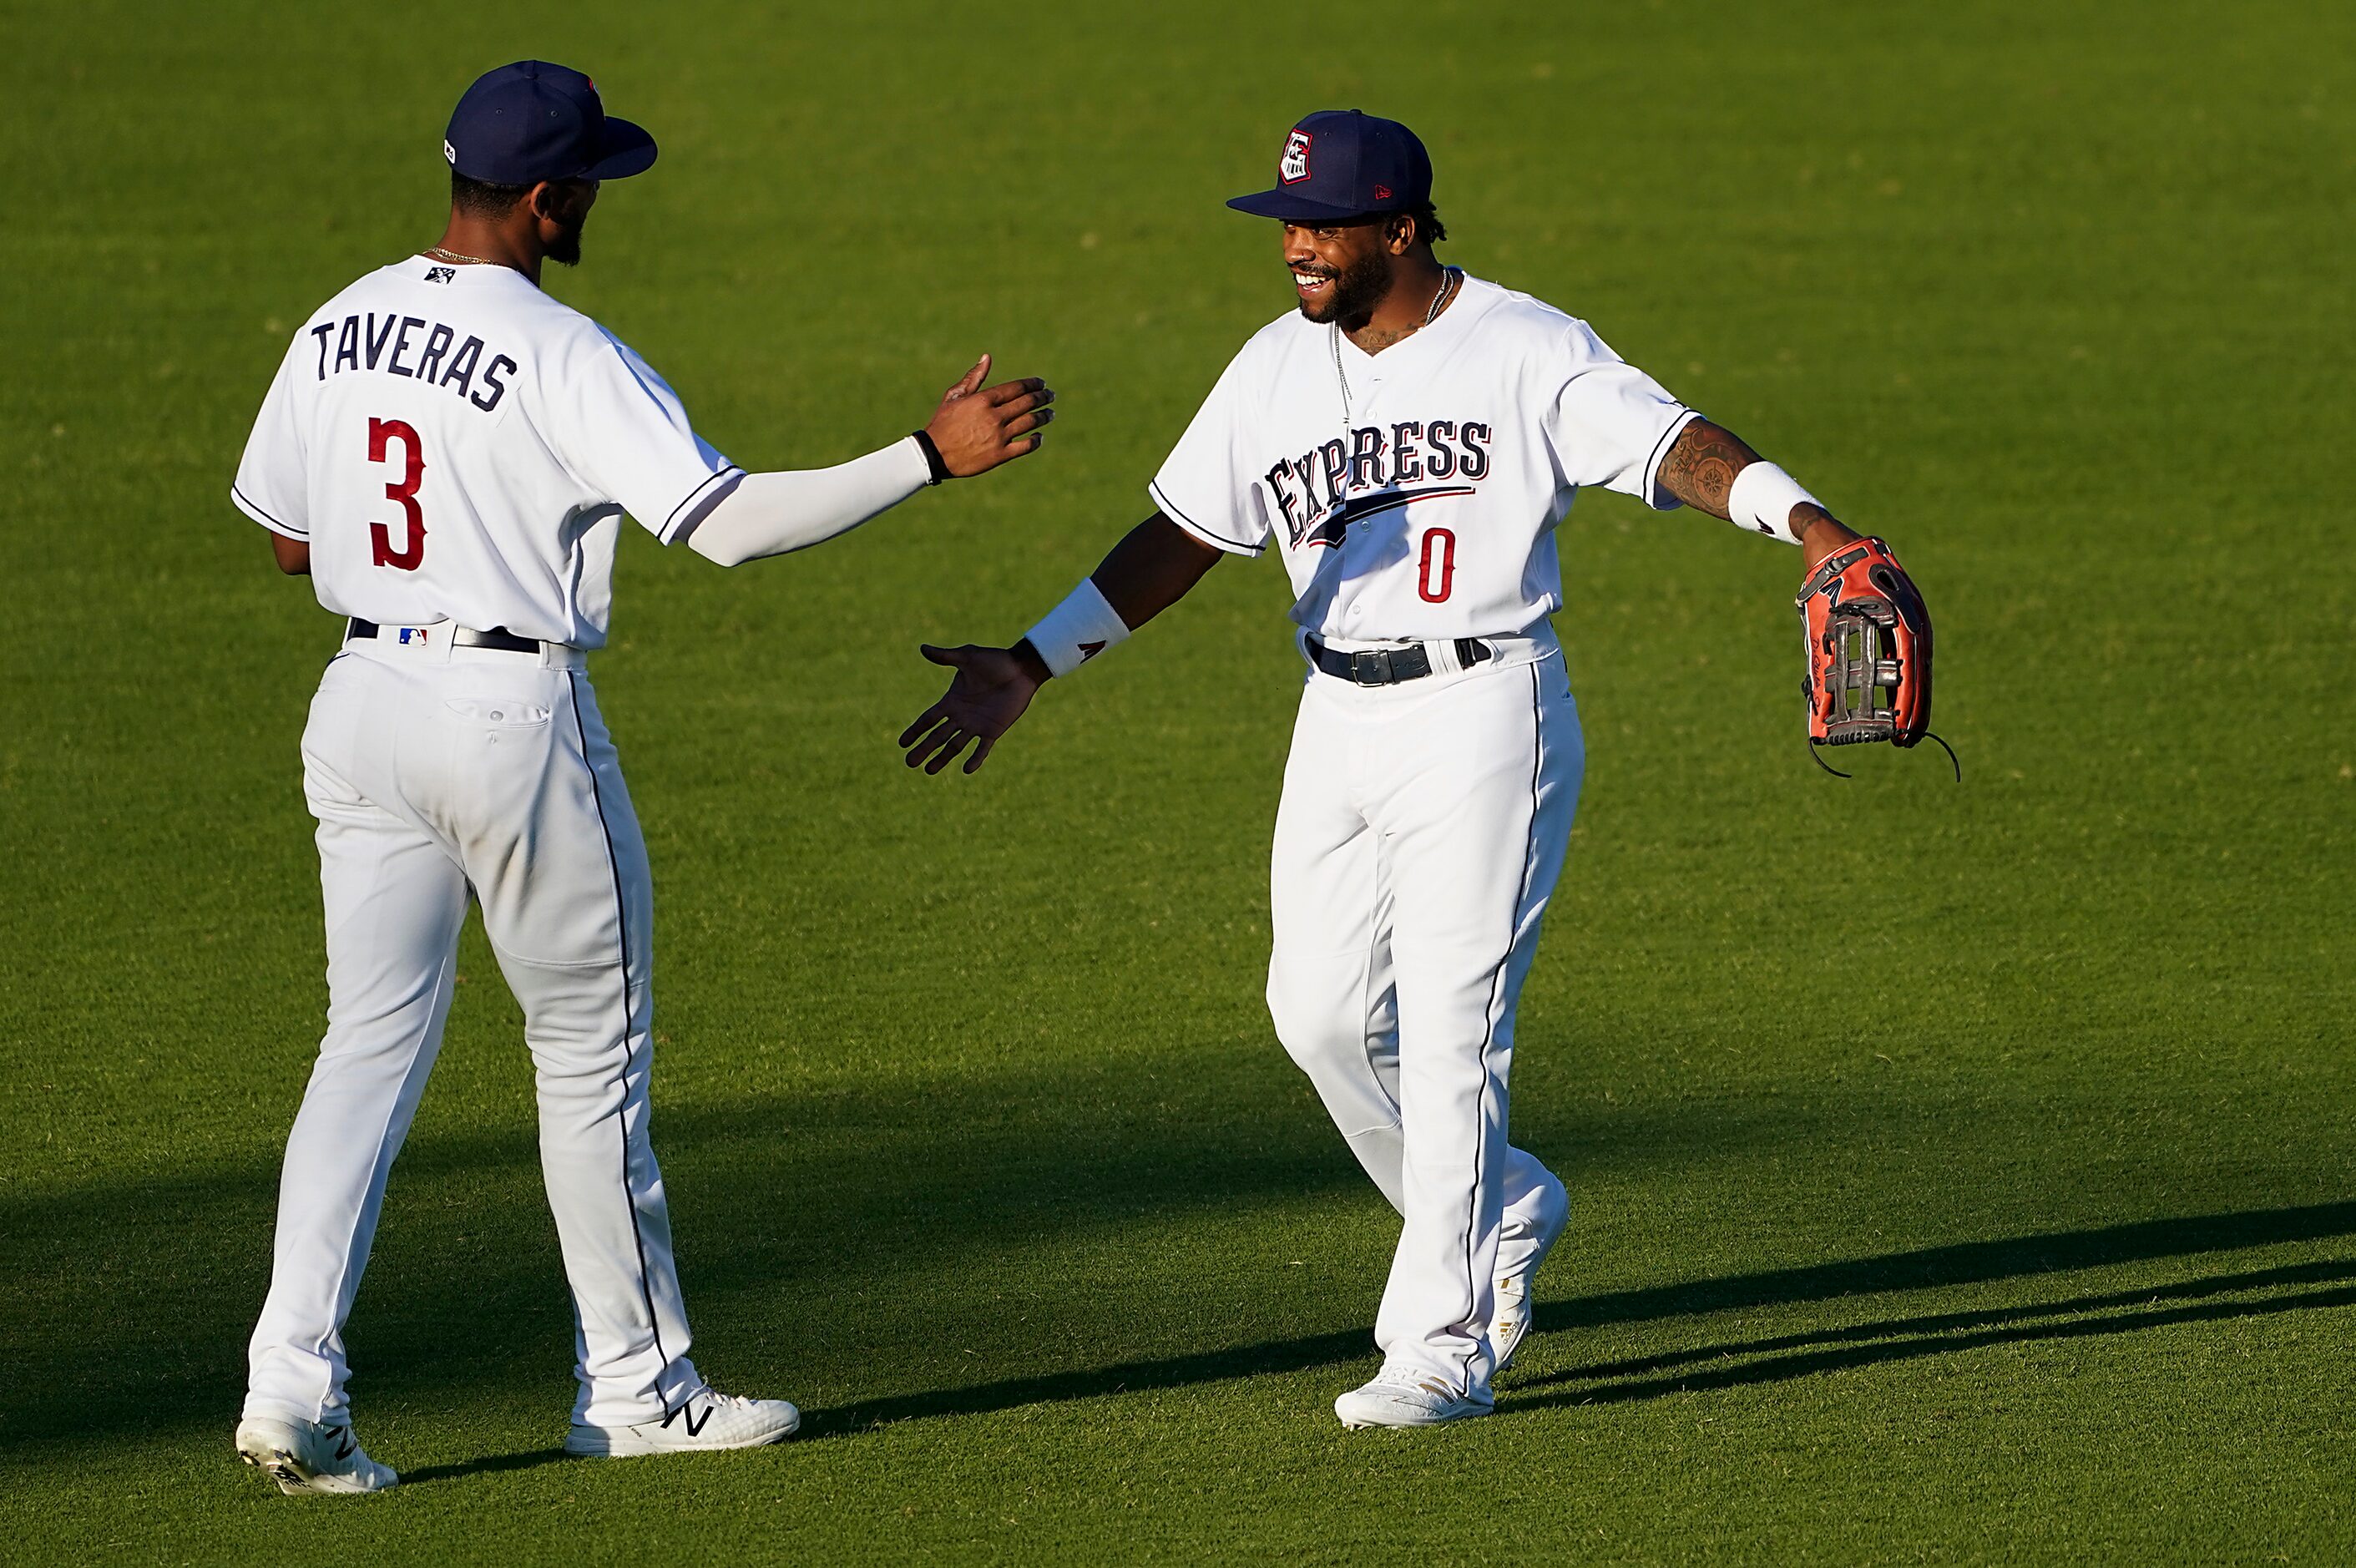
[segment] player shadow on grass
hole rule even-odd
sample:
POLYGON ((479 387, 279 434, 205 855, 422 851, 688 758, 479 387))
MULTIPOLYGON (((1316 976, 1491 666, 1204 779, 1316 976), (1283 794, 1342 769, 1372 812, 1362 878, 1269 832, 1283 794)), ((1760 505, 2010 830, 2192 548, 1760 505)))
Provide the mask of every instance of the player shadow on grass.
POLYGON ((401 1484, 405 1487, 483 1475, 530 1469, 574 1458, 560 1445, 544 1449, 486 1456, 481 1458, 402 1470, 401 1484))
POLYGON ((2356 1284, 2252 1300, 2216 1301, 2201 1298, 2329 1281, 2356 1282, 2356 1260, 2336 1260, 2052 1302, 1880 1321, 1600 1363, 1515 1381, 1512 1395, 1547 1388, 1549 1393, 1510 1399, 1515 1408, 1633 1402, 1678 1392, 1719 1390, 1781 1381, 1855 1367, 1913 1359, 1991 1346, 2118 1334, 2169 1326, 2237 1319, 2356 1305, 2356 1284), (1767 1359, 1689 1371, 1668 1369, 1751 1357, 1767 1359), (2113 1309, 2136 1305, 2148 1309, 2120 1313, 2113 1309), (2162 1307, 2159 1303, 2189 1301, 2194 1304, 2162 1307))
MULTIPOLYGON (((1690 1348, 1526 1377, 1509 1376, 1501 1388, 1501 1409, 1629 1402, 1671 1394, 1777 1382, 1850 1368, 2040 1339, 2065 1339, 2355 1305, 2356 1283, 2356 1259, 2321 1261, 2052 1301, 1896 1318, 1690 1348), (2332 1287, 2250 1300, 2210 1298, 2319 1283, 2332 1287)), ((2356 1236, 2356 1202, 2161 1220, 1951 1246, 1580 1298, 1540 1306, 1535 1333, 1661 1321, 1735 1310, 1837 1302, 1846 1297, 1980 1284, 2170 1258, 2356 1236)), ((807 1413, 803 1432, 811 1436, 847 1435, 904 1420, 993 1412, 1033 1404, 1307 1370, 1372 1358, 1367 1331, 1354 1330, 899 1397, 807 1413)))
MULTIPOLYGON (((1148 1074, 1097 1079, 1091 1116, 1071 1112, 1068 1073, 1026 1069, 998 1072, 945 1124, 924 1119, 899 1085, 672 1112, 665 1176, 697 1193, 688 1230, 688 1283, 699 1326, 733 1366, 774 1364, 780 1379, 841 1375, 867 1354, 861 1336, 830 1324, 825 1340, 761 1340, 760 1326, 797 1320, 774 1302, 781 1283, 824 1277, 845 1301, 859 1301, 910 1268, 948 1278, 960 1258, 1052 1246, 1158 1222, 1151 1217, 1318 1200, 1355 1184, 1295 1104, 1271 1096, 1258 1117, 1231 1116, 1178 1144, 1147 1137, 1190 1109, 1148 1074)), ((245 1350, 272 1258, 271 1210, 254 1197, 273 1189, 275 1172, 229 1165, 128 1172, 70 1193, 0 1191, 0 1270, 27 1308, 0 1310, 0 1346, 16 1374, 0 1398, 0 1462, 20 1451, 184 1426, 228 1432, 243 1386, 245 1350)), ((402 1412, 461 1408, 485 1400, 559 1423, 574 1392, 566 1366, 573 1316, 554 1237, 538 1198, 538 1141, 525 1127, 455 1125, 456 1107, 431 1104, 391 1180, 388 1215, 351 1328, 362 1431, 389 1433, 402 1412)))
MULTIPOLYGON (((2058 1302, 1944 1312, 1559 1371, 1547 1337, 1560 1331, 2027 1279, 2117 1265, 2356 1236, 2356 1201, 2159 1220, 1949 1246, 1556 1300, 1541 1305, 1528 1368, 1505 1385, 1506 1408, 1645 1399, 1678 1390, 1730 1387, 2022 1340, 2061 1338, 2350 1305, 2356 1265, 2329 1262, 2058 1302), (2277 1293, 2263 1300, 2219 1298, 2258 1289, 2277 1293)), ((96 1231, 88 1210, 0 1202, 0 1249, 17 1279, 41 1279, 52 1331, 14 1339, 21 1378, 0 1411, 0 1450, 220 1418, 232 1402, 268 1232, 250 1216, 253 1179, 241 1174, 137 1184, 109 1208, 96 1231), (90 1359, 91 1332, 108 1335, 110 1354, 90 1359)), ((415 1187, 405 1235, 365 1313, 371 1360, 392 1403, 480 1397, 492 1381, 519 1399, 555 1399, 567 1311, 549 1239, 487 1223, 485 1193, 521 1179, 533 1165, 528 1141, 504 1136, 444 1138, 422 1146, 396 1182, 415 1187), (459 1356, 448 1330, 455 1315, 471 1322, 459 1356), (466 1282, 463 1306, 445 1295, 452 1278, 466 1282)), ((1218 1158, 1140 1159, 1131 1129, 1059 1144, 1048 1184, 1021 1126, 927 1144, 938 1182, 922 1199, 935 1233, 1015 1247, 1086 1220, 1135 1225, 1162 1207, 1233 1204, 1241 1194, 1306 1195, 1343 1177, 1323 1147, 1240 1128, 1218 1158)), ((804 1431, 822 1438, 905 1421, 1373 1362, 1369 1333, 1353 1328, 852 1402, 808 1412, 804 1431)), ((703 1219, 716 1245, 695 1278, 724 1337, 733 1297, 829 1262, 846 1290, 883 1260, 905 1264, 910 1240, 884 1199, 855 1186, 782 1219, 767 1205, 717 1190, 703 1219)), ((424 1468, 412 1479, 451 1478, 553 1462, 556 1453, 536 1448, 424 1468)), ((712 1161, 738 1160, 749 1133, 725 1118, 716 1132, 708 1122, 680 1142, 712 1161)), ((1554 1291, 1577 1292, 1575 1237, 1550 1280, 1554 1291)), ((836 1112, 869 1130, 878 1108, 862 1101, 836 1112)), ((756 1192, 795 1186, 786 1165, 756 1192)))

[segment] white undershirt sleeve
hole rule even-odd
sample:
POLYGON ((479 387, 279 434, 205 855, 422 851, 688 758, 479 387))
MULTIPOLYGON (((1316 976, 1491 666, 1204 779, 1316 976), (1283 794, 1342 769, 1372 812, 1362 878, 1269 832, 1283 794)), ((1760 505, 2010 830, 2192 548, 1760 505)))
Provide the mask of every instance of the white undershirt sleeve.
POLYGON ((716 490, 717 498, 686 523, 684 536, 691 548, 724 567, 802 549, 839 535, 897 504, 927 484, 931 469, 921 447, 913 435, 877 451, 830 468, 753 473, 716 490))

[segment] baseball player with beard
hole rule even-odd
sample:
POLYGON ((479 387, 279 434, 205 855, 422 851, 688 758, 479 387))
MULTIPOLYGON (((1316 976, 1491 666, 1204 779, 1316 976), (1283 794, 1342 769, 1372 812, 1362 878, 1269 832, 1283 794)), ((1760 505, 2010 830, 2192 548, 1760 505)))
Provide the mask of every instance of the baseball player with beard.
POLYGON ((937 773, 971 746, 971 773, 1050 678, 1068 674, 1178 600, 1223 556, 1278 550, 1290 578, 1305 681, 1273 839, 1269 1002, 1280 1039, 1312 1081, 1351 1150, 1404 1221, 1376 1326, 1384 1368, 1333 1407, 1346 1426, 1425 1426, 1490 1412, 1493 1381, 1528 1331, 1532 1279, 1568 1223, 1564 1185, 1507 1138, 1515 1010, 1567 845, 1584 762, 1580 723, 1549 615, 1562 605, 1554 532, 1581 488, 1601 485, 1665 510, 1685 504, 1799 547, 1809 568, 1857 537, 1780 469, 1622 361, 1579 318, 1438 261, 1428 155, 1406 126, 1353 111, 1313 113, 1286 134, 1276 186, 1227 205, 1276 221, 1299 306, 1256 333, 1225 371, 1150 487, 1156 510, 1016 646, 924 650, 957 672, 947 693, 902 735, 907 763, 937 773))
POLYGON ((605 1456, 755 1446, 789 1436, 799 1421, 792 1403, 715 1393, 693 1365, 660 1176, 648 1139, 651 884, 646 849, 584 662, 606 640, 612 563, 623 514, 725 566, 820 543, 947 478, 976 475, 1036 449, 1054 394, 1033 379, 983 388, 988 356, 949 389, 925 428, 851 462, 815 471, 746 473, 698 437, 671 388, 615 336, 540 289, 544 261, 573 264, 600 182, 642 173, 657 156, 648 132, 605 113, 590 79, 559 66, 527 60, 485 74, 461 99, 444 141, 454 199, 441 242, 362 277, 295 332, 246 446, 231 496, 344 624, 304 733, 305 792, 317 824, 330 990, 327 1029, 287 1144, 270 1291, 253 1335, 238 1452, 291 1493, 369 1493, 396 1482, 351 1433, 342 1330, 367 1261, 388 1176, 434 1061, 452 994, 455 945, 471 899, 522 1010, 535 1063, 545 1182, 575 1307, 578 1394, 566 1450, 605 1456))

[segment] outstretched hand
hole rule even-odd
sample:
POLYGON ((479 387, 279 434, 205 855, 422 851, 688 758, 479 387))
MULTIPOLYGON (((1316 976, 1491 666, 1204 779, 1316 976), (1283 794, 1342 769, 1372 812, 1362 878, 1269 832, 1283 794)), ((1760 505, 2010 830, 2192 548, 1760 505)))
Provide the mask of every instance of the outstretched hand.
POLYGON ((1036 450, 1044 438, 1039 433, 1054 417, 1055 392, 1039 378, 1027 378, 982 388, 992 360, 985 353, 969 371, 948 390, 926 429, 952 477, 971 477, 1036 450))
POLYGON ((938 775, 970 744, 979 742, 961 769, 969 775, 980 768, 997 740, 1023 715, 1042 682, 1012 650, 968 645, 949 650, 924 644, 920 650, 926 660, 956 671, 948 692, 901 734, 898 743, 906 750, 906 765, 938 775))

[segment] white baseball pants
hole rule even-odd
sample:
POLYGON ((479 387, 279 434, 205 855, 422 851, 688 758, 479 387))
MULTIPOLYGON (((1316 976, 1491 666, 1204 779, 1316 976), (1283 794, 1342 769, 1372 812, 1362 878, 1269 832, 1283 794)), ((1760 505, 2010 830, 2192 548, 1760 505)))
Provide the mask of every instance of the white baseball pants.
POLYGON ((406 649, 388 627, 374 643, 355 642, 326 669, 303 741, 305 794, 317 822, 330 992, 327 1031, 286 1148, 270 1292, 251 1343, 247 1412, 318 1421, 346 1406, 343 1328, 368 1259, 386 1183, 436 1057, 453 991, 456 944, 472 890, 506 981, 521 1005, 536 1069, 543 1176, 576 1308, 577 1419, 615 1425, 658 1418, 700 1388, 674 1266, 661 1178, 648 1138, 651 886, 646 851, 612 745, 576 653, 558 648, 541 655, 449 647, 444 626, 406 649))
POLYGON ((1495 1361, 1489 1341, 1501 1229, 1529 1228, 1550 1173, 1506 1139, 1515 1011, 1565 853, 1583 768, 1583 743, 1559 649, 1550 638, 1502 639, 1500 660, 1390 686, 1363 687, 1312 671, 1306 679, 1274 833, 1269 1007, 1280 1041, 1313 1083, 1350 1148, 1404 1221, 1376 1327, 1387 1366, 1432 1373, 1456 1391, 1485 1398, 1495 1361))

